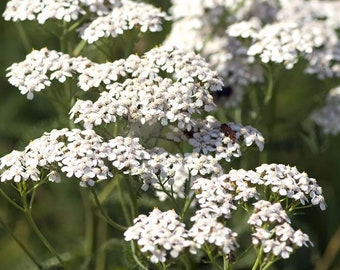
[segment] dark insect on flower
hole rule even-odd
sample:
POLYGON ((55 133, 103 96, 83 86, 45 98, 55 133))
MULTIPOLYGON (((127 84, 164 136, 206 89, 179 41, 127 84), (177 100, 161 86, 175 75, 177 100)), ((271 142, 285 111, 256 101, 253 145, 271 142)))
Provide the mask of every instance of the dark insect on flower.
POLYGON ((220 126, 220 131, 226 136, 228 136, 234 143, 236 140, 236 136, 235 132, 231 129, 229 125, 225 123, 222 123, 220 126))
POLYGON ((191 129, 190 131, 186 130, 183 131, 184 135, 188 138, 193 138, 194 131, 191 129))
POLYGON ((235 254, 231 252, 232 253, 228 254, 227 258, 230 263, 234 263, 236 261, 235 254))
POLYGON ((228 99, 231 95, 233 91, 231 87, 229 86, 223 86, 221 91, 216 91, 212 93, 213 98, 215 103, 218 104, 222 104, 228 100, 228 99))

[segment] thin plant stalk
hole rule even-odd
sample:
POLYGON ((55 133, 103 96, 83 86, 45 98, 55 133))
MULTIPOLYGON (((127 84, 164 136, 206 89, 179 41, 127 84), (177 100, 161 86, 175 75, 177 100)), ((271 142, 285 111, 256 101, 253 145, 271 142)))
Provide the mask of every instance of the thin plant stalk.
POLYGON ((47 239, 40 230, 36 224, 34 219, 32 215, 32 211, 33 201, 35 196, 35 192, 36 190, 34 188, 30 202, 28 203, 27 199, 27 195, 25 191, 25 186, 21 193, 20 192, 24 208, 24 212, 27 220, 35 233, 41 241, 50 252, 50 253, 54 255, 59 262, 64 268, 65 269, 70 269, 69 267, 63 260, 47 239))
POLYGON ((136 250, 135 245, 133 241, 130 241, 131 250, 132 252, 132 256, 134 260, 137 264, 142 270, 148 270, 148 268, 142 264, 142 263, 139 259, 136 253, 136 250))
POLYGON ((123 213, 123 215, 127 225, 130 226, 132 225, 132 219, 127 208, 125 199, 124 198, 123 190, 121 180, 122 182, 122 178, 120 177, 118 177, 117 180, 117 186, 118 194, 119 198, 123 213))
POLYGON ((31 260, 38 268, 39 269, 43 269, 43 266, 36 260, 34 256, 19 239, 11 230, 5 223, 0 216, 0 224, 5 231, 10 235, 23 251, 31 260))
POLYGON ((102 206, 100 201, 97 195, 97 194, 93 188, 91 188, 91 192, 93 196, 94 200, 96 206, 100 212, 102 216, 106 221, 109 224, 113 227, 121 231, 127 230, 125 229, 127 228, 117 223, 110 218, 105 211, 102 206))

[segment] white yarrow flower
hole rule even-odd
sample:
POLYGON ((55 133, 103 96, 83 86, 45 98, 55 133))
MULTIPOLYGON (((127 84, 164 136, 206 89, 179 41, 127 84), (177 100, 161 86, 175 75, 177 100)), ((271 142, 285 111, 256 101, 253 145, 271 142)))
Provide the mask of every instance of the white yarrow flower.
POLYGON ((40 181, 40 170, 48 170, 48 179, 53 182, 60 182, 60 172, 64 173, 67 178, 75 177, 81 180, 80 184, 83 186, 92 186, 96 181, 106 179, 113 176, 107 163, 111 162, 112 166, 124 173, 135 174, 146 160, 150 159, 150 154, 139 143, 139 139, 119 136, 106 142, 92 130, 83 130, 75 129, 69 130, 65 128, 61 130, 54 130, 45 133, 39 138, 34 140, 26 147, 24 151, 14 151, 0 159, 0 169, 4 169, 1 175, 1 181, 12 180, 16 182, 29 179, 36 181, 40 181))
POLYGON ((39 92, 47 87, 51 85, 52 81, 55 80, 64 83, 66 79, 72 77, 74 73, 82 72, 86 65, 90 65, 91 61, 84 57, 77 57, 73 58, 66 54, 45 48, 38 50, 34 50, 26 56, 25 60, 19 63, 14 63, 8 69, 7 67, 8 72, 6 76, 9 77, 8 82, 14 86, 19 88, 21 94, 26 94, 28 99, 32 99, 35 92, 39 92))
POLYGON ((119 116, 125 118, 132 122, 139 122, 143 124, 152 124, 159 122, 164 126, 176 122, 179 128, 191 128, 190 119, 192 114, 216 109, 210 91, 215 91, 222 88, 222 84, 217 75, 201 57, 193 53, 169 47, 159 47, 148 52, 141 58, 134 55, 129 57, 125 60, 120 60, 110 63, 90 65, 79 77, 79 85, 85 91, 93 87, 98 87, 103 84, 108 91, 102 93, 96 102, 78 100, 70 112, 71 118, 75 118, 75 122, 84 122, 84 127, 89 128, 105 123, 115 122, 119 116), (121 82, 116 81, 127 76, 131 77, 121 82))
MULTIPOLYGON (((189 144, 193 146, 194 152, 212 155, 218 160, 223 159, 230 162, 232 157, 237 157, 241 156, 241 145, 243 141, 248 148, 255 143, 262 152, 264 145, 264 139, 260 132, 249 126, 244 126, 233 123, 222 123, 220 122, 212 116, 208 116, 203 120, 199 120, 193 119, 191 124, 192 128, 181 132, 185 135, 187 135, 189 144)), ((178 136, 182 137, 184 136, 180 135, 178 136)))
POLYGON ((327 97, 325 106, 313 112, 314 113, 310 116, 315 122, 317 124, 321 126, 324 132, 324 133, 329 134, 335 135, 339 133, 340 131, 340 87, 338 87, 333 89, 329 92, 327 97))
POLYGON ((271 190, 274 192, 300 202, 303 205, 310 201, 314 205, 319 205, 321 210, 326 210, 326 204, 324 198, 322 194, 322 188, 319 186, 314 178, 310 178, 305 172, 301 173, 298 171, 296 167, 292 167, 281 164, 263 164, 255 169, 256 171, 264 181, 264 185, 271 186, 271 190))
POLYGON ((173 209, 162 213, 159 209, 155 208, 149 215, 140 215, 134 220, 134 224, 124 233, 125 241, 136 240, 138 245, 141 247, 141 252, 145 253, 149 256, 151 263, 165 262, 169 255, 173 258, 178 257, 183 250, 194 245, 189 238, 184 224, 179 221, 179 217, 173 209))
POLYGON ((106 15, 110 10, 120 6, 122 1, 116 0, 103 1, 101 0, 97 1, 79 0, 56 0, 52 1, 48 0, 9 0, 7 4, 5 11, 3 14, 4 19, 8 21, 10 20, 14 21, 35 20, 39 22, 37 23, 43 24, 50 19, 63 20, 67 22, 78 20, 81 16, 85 15, 88 9, 94 15, 106 15))
POLYGON ((121 0, 121 6, 114 8, 107 14, 97 17, 90 23, 84 25, 78 29, 82 39, 86 40, 88 43, 92 43, 103 37, 112 37, 114 38, 124 33, 124 31, 130 30, 135 27, 139 27, 141 32, 147 32, 145 31, 156 32, 162 30, 162 20, 167 19, 167 15, 159 9, 154 7, 151 5, 146 3, 142 3, 126 0, 121 0))
POLYGON ((305 246, 312 246, 313 244, 309 239, 308 235, 303 233, 299 230, 295 231, 291 226, 288 216, 279 203, 272 204, 268 201, 262 200, 254 203, 254 211, 247 222, 252 225, 253 229, 252 238, 252 243, 256 246, 262 246, 264 252, 272 254, 278 257, 285 259, 289 258, 290 254, 298 247, 305 246))
POLYGON ((199 249, 204 243, 209 243, 214 245, 220 249, 226 255, 231 254, 238 246, 236 241, 237 233, 226 227, 221 223, 217 221, 216 217, 205 211, 207 209, 197 210, 195 215, 191 219, 194 223, 188 232, 188 236, 192 237, 193 241, 199 249))

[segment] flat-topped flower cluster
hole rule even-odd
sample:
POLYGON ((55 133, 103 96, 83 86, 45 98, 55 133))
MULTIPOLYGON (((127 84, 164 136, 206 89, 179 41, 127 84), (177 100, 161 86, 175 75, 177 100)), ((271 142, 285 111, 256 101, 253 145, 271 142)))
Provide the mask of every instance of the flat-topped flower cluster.
POLYGON ((255 143, 262 152, 265 139, 257 130, 249 126, 245 127, 234 123, 224 124, 228 127, 229 133, 221 129, 222 123, 210 115, 205 120, 195 119, 192 115, 203 111, 210 112, 216 108, 211 93, 222 89, 222 83, 217 75, 199 55, 170 47, 158 47, 149 51, 142 57, 133 54, 128 58, 102 64, 95 63, 84 57, 71 57, 60 52, 44 49, 32 51, 23 62, 14 64, 9 69, 8 75, 10 83, 16 86, 29 97, 51 85, 54 79, 62 83, 69 78, 78 80, 78 87, 84 91, 99 89, 101 93, 96 101, 86 100, 77 100, 70 112, 70 117, 75 119, 75 123, 82 122, 86 130, 73 129, 54 130, 31 142, 21 154, 19 162, 11 163, 18 152, 14 152, 1 159, 1 168, 5 170, 2 175, 2 182, 13 178, 17 181, 30 179, 39 180, 39 169, 45 169, 54 176, 59 171, 66 173, 66 178, 75 177, 81 179, 82 185, 94 185, 94 179, 102 180, 112 176, 113 167, 122 172, 140 176, 143 181, 142 189, 146 190, 151 184, 156 185, 160 177, 166 187, 175 191, 176 196, 183 196, 182 185, 188 177, 188 169, 194 175, 199 174, 204 175, 220 171, 219 160, 231 161, 231 157, 240 157, 242 144, 249 147, 255 143), (157 123, 170 127, 177 132, 168 132, 167 136, 177 142, 187 140, 193 147, 193 154, 173 155, 160 148, 146 149, 139 144, 138 138, 116 137, 110 140, 105 140, 94 132, 94 127, 115 122, 123 119, 129 123, 137 122, 143 125, 151 125, 157 123), (203 162, 196 162, 203 159, 210 160, 209 166, 203 162), (24 160, 28 152, 30 159, 24 160), (136 150, 138 158, 133 157, 136 150), (109 162, 112 166, 108 167, 109 162))
POLYGON ((146 3, 140 3, 128 0, 91 1, 85 0, 64 0, 52 1, 46 0, 42 1, 22 0, 10 0, 7 4, 3 17, 7 20, 17 21, 34 20, 43 25, 48 20, 57 20, 69 22, 76 21, 87 16, 87 22, 77 28, 81 38, 90 44, 95 42, 102 38, 115 37, 121 35, 125 32, 134 28, 139 28, 141 32, 157 32, 162 31, 162 21, 170 18, 158 8, 146 3))
MULTIPOLYGON (((183 1, 173 0, 171 10, 173 25, 163 44, 140 55, 132 54, 123 59, 98 63, 85 56, 73 56, 65 52, 47 49, 32 50, 23 61, 9 66, 7 80, 29 99, 53 87, 70 82, 72 101, 66 116, 71 128, 54 129, 33 140, 21 151, 15 150, 0 158, 0 182, 13 182, 13 187, 32 183, 61 182, 65 179, 76 179, 84 187, 93 187, 96 183, 117 180, 116 176, 131 175, 125 181, 137 181, 138 191, 158 199, 159 206, 148 214, 139 215, 124 233, 125 241, 136 241, 140 251, 153 263, 164 266, 168 260, 177 258, 185 251, 200 257, 203 250, 213 262, 212 251, 224 257, 224 262, 232 263, 234 253, 239 248, 238 235, 231 226, 235 211, 244 211, 252 244, 258 252, 259 259, 266 264, 281 258, 287 259, 299 247, 312 245, 308 235, 294 228, 289 216, 293 211, 310 206, 319 206, 321 210, 327 209, 322 189, 315 180, 296 168, 282 164, 263 164, 251 170, 229 168, 229 162, 242 156, 242 152, 251 146, 263 152, 265 140, 260 131, 253 127, 229 121, 221 123, 214 114, 219 97, 227 97, 226 107, 234 106, 241 101, 243 89, 270 79, 263 66, 269 68, 271 63, 281 65, 287 69, 294 68, 302 56, 307 62, 306 71, 322 78, 339 76, 340 47, 336 31, 340 28, 340 19, 328 9, 338 7, 337 3, 301 0, 290 3, 285 0, 236 0, 232 1, 216 0, 183 1), (166 200, 173 202, 176 209, 169 210, 166 200)), ((171 18, 164 12, 148 3, 125 0, 20 0, 10 0, 3 15, 5 19, 14 21, 33 20, 43 25, 46 21, 61 22, 64 31, 77 31, 81 40, 80 46, 105 46, 98 41, 123 35, 128 31, 144 33, 162 31, 162 22, 171 18)), ((326 133, 339 133, 339 88, 330 91, 326 106, 313 114, 313 119, 323 127, 326 133)))
POLYGON ((311 116, 311 117, 317 124, 321 126, 324 132, 324 133, 329 134, 337 135, 340 131, 340 87, 336 87, 336 88, 330 90, 330 91, 327 96, 325 105, 319 109, 314 111, 311 116))
POLYGON ((174 21, 172 29, 164 44, 176 45, 186 49, 190 48, 202 54, 207 60, 219 73, 227 86, 232 86, 233 92, 225 102, 226 107, 234 106, 242 100, 243 89, 251 85, 264 81, 266 74, 261 65, 270 63, 281 64, 287 69, 292 69, 302 58, 307 61, 306 73, 317 75, 320 79, 340 77, 340 56, 338 32, 340 25, 339 18, 335 11, 340 9, 339 1, 312 1, 300 0, 292 2, 284 0, 208 1, 203 0, 194 2, 173 0, 173 5, 170 12, 174 21))
POLYGON ((198 209, 190 219, 193 223, 189 229, 185 229, 185 224, 180 222, 180 218, 174 210, 163 212, 156 208, 148 215, 141 215, 134 220, 134 224, 125 233, 125 240, 136 240, 142 251, 149 255, 152 263, 165 262, 169 256, 175 258, 185 250, 195 254, 204 244, 210 244, 216 246, 224 255, 230 255, 238 248, 237 239, 237 233, 226 226, 228 219, 232 219, 232 212, 245 203, 255 200, 253 212, 249 217, 248 222, 252 227, 252 243, 256 246, 260 246, 268 257, 274 256, 286 259, 292 254, 297 247, 313 245, 308 236, 299 229, 294 231, 288 215, 279 202, 275 203, 263 199, 260 191, 265 185, 282 198, 291 199, 298 204, 304 205, 310 200, 312 204, 319 205, 322 210, 326 208, 321 189, 313 178, 309 178, 306 173, 300 173, 296 168, 279 164, 264 164, 252 171, 238 170, 232 170, 227 174, 209 178, 195 178, 191 187, 198 205, 198 209))

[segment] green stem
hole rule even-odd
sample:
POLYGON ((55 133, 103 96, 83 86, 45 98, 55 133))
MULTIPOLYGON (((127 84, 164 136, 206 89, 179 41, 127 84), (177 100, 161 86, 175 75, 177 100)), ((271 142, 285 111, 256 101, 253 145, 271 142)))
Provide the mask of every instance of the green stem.
POLYGON ((273 94, 274 80, 274 75, 272 70, 271 67, 267 67, 267 65, 265 69, 267 73, 268 85, 265 94, 264 104, 268 104, 272 98, 273 94))
POLYGON ((254 270, 258 269, 259 265, 260 266, 262 258, 263 251, 262 246, 257 254, 257 257, 255 262, 252 268, 252 270, 254 270))
POLYGON ((119 198, 123 213, 123 215, 127 225, 130 226, 132 225, 132 219, 129 214, 124 197, 123 192, 121 181, 122 181, 122 177, 117 177, 117 186, 118 194, 119 198))
POLYGON ((78 20, 74 23, 65 29, 65 33, 69 33, 75 31, 79 26, 84 24, 89 18, 90 17, 86 15, 84 16, 79 20, 78 20))
POLYGON ((11 199, 2 189, 1 187, 0 189, 0 194, 12 205, 19 210, 23 212, 24 210, 24 208, 11 199))
MULTIPOLYGON (((277 91, 275 91, 274 87, 276 80, 278 72, 277 67, 270 65, 265 65, 264 68, 266 72, 267 79, 268 85, 265 91, 264 95, 264 99, 262 107, 259 107, 258 117, 258 121, 261 121, 261 123, 264 123, 264 135, 266 139, 266 145, 270 148, 271 144, 275 130, 276 123, 277 97, 277 91)), ((270 151, 262 151, 259 155, 259 161, 262 163, 267 163, 270 158, 270 151)))
POLYGON ((266 270, 270 268, 276 260, 268 262, 265 266, 260 269, 262 270, 266 270))
POLYGON ((67 41, 66 37, 67 33, 67 28, 66 24, 67 24, 64 20, 62 23, 62 33, 60 37, 60 48, 61 52, 66 53, 67 53, 67 41))
POLYGON ((70 269, 66 263, 63 260, 52 246, 45 237, 37 226, 30 212, 26 212, 26 217, 29 223, 34 231, 38 237, 49 251, 56 257, 59 262, 64 268, 65 269, 70 269))
POLYGON ((32 261, 37 267, 39 269, 43 269, 43 266, 35 259, 33 255, 25 246, 15 235, 11 230, 5 223, 0 216, 0 224, 5 231, 11 236, 24 252, 32 261))
POLYGON ((156 265, 159 270, 166 270, 167 268, 165 264, 161 262, 156 265))
POLYGON ((113 134, 113 138, 117 137, 119 133, 120 128, 118 123, 117 120, 114 124, 114 130, 112 136, 113 134))
POLYGON ((23 27, 21 22, 19 21, 18 20, 15 24, 16 27, 19 34, 19 36, 25 49, 27 53, 31 52, 32 48, 31 42, 30 42, 28 37, 23 27))
POLYGON ((132 256, 139 267, 144 270, 148 270, 148 268, 143 265, 142 262, 141 262, 136 254, 136 251, 135 246, 133 241, 130 241, 131 250, 132 252, 132 256))
POLYGON ((195 194, 193 194, 188 201, 188 199, 186 199, 185 203, 181 216, 181 220, 184 220, 185 218, 185 216, 188 210, 189 209, 191 204, 195 197, 195 194))
POLYGON ((91 44, 96 47, 97 50, 103 53, 103 55, 104 55, 108 58, 110 58, 110 53, 105 51, 102 47, 108 47, 104 45, 103 46, 99 46, 96 41, 95 43, 91 44))
MULTIPOLYGON (((258 89, 251 89, 249 92, 249 101, 251 106, 252 114, 250 116, 254 121, 257 125, 257 123, 260 119, 261 115, 261 110, 262 112, 261 106, 259 102, 259 91, 255 91, 258 89)), ((242 119, 239 119, 241 124, 242 119)), ((273 93, 269 94, 271 95, 273 93)), ((270 90, 271 91, 272 93, 272 90, 270 90)))
POLYGON ((237 256, 237 259, 238 261, 247 254, 248 254, 253 247, 253 245, 249 245, 241 254, 237 256))
POLYGON ((226 257, 227 256, 223 256, 223 270, 226 270, 231 269, 231 265, 226 257))
POLYGON ((127 31, 123 33, 125 34, 118 37, 118 41, 124 49, 124 58, 126 58, 131 54, 135 51, 134 50, 135 46, 138 41, 140 32, 133 29, 131 31, 127 31))
POLYGON ((85 40, 81 40, 77 45, 72 52, 72 55, 75 57, 79 56, 84 47, 86 46, 87 42, 85 40))
POLYGON ((113 221, 107 214, 103 208, 95 190, 91 187, 91 192, 93 196, 95 203, 95 204, 100 212, 102 216, 106 221, 109 224, 113 227, 121 231, 125 231, 127 228, 113 221))
POLYGON ((100 193, 98 196, 98 199, 100 203, 104 202, 112 193, 115 188, 116 188, 118 180, 117 182, 114 177, 112 180, 108 181, 108 183, 105 187, 100 193))
POLYGON ((213 255, 212 254, 212 253, 209 246, 205 244, 204 245, 203 250, 204 250, 208 257, 211 263, 217 267, 218 269, 222 270, 222 268, 216 261, 213 255))
POLYGON ((103 219, 99 219, 97 224, 96 239, 97 245, 96 243, 97 248, 96 252, 95 269, 98 270, 105 270, 106 266, 106 252, 104 248, 103 247, 105 243, 107 236, 107 224, 103 219))
POLYGON ((130 204, 130 210, 132 218, 134 218, 136 217, 138 213, 137 208, 137 196, 133 191, 133 189, 131 185, 132 180, 133 180, 131 175, 129 175, 129 180, 128 178, 127 184, 129 192, 130 204))
MULTIPOLYGON (((170 199, 173 203, 173 207, 174 207, 176 212, 178 213, 180 209, 180 208, 176 200, 173 196, 173 192, 171 192, 167 191, 164 185, 164 184, 158 176, 158 182, 161 187, 161 191, 165 193, 170 199)), ((172 188, 171 191, 173 191, 172 188)))
POLYGON ((41 241, 45 246, 56 258, 59 262, 64 268, 65 269, 70 269, 68 266, 59 255, 53 247, 42 233, 36 224, 32 215, 32 211, 33 201, 35 193, 35 190, 33 191, 32 196, 29 203, 27 201, 27 197, 26 188, 23 184, 21 187, 21 191, 20 193, 24 208, 24 211, 27 219, 29 223, 33 230, 41 241))
POLYGON ((91 257, 92 253, 92 248, 94 240, 93 233, 94 228, 93 223, 93 208, 92 208, 90 203, 89 203, 87 190, 83 189, 85 188, 80 187, 80 191, 84 207, 85 219, 85 236, 84 253, 87 258, 91 257))

